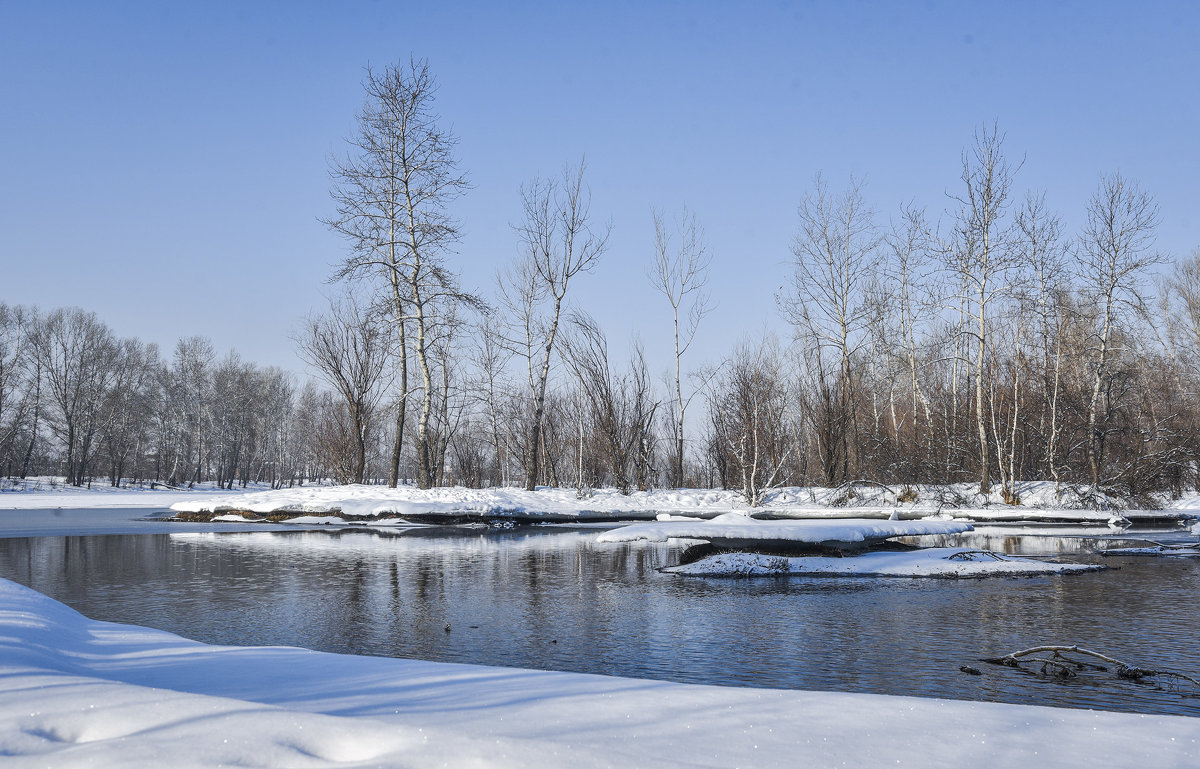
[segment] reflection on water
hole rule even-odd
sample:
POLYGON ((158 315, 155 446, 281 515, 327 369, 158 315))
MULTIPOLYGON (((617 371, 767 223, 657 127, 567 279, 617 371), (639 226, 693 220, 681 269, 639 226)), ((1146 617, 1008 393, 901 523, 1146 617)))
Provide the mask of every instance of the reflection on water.
MULTIPOLYGON (((1109 709, 1200 715, 1200 698, 1107 679, 1100 684, 1049 681, 978 663, 976 659, 1045 643, 1077 643, 1144 666, 1198 673, 1193 648, 1196 631, 1194 598, 1200 588, 1200 559, 1107 558, 1102 562, 1120 569, 1074 576, 951 581, 947 580, 771 578, 734 580, 690 579, 660 574, 657 567, 673 562, 678 552, 664 545, 595 545, 592 530, 524 529, 510 532, 448 531, 391 534, 359 531, 92 536, 0 540, 0 575, 38 589, 94 618, 153 626, 212 643, 297 645, 320 650, 633 676, 687 682, 908 694, 1109 709), (962 663, 984 668, 981 678, 958 672, 962 663)), ((1097 542, 1095 529, 1058 538, 995 526, 954 543, 1022 553, 1092 553, 1097 542)), ((1136 538, 1126 531, 1107 540, 1124 542, 1136 538)))
POLYGON ((1066 525, 1020 525, 977 525, 975 530, 958 534, 899 538, 906 542, 925 547, 971 547, 1017 556, 1093 555, 1112 548, 1145 546, 1147 542, 1170 543, 1195 542, 1196 536, 1186 528, 1129 528, 1116 530, 1097 526, 1085 527, 1066 525))

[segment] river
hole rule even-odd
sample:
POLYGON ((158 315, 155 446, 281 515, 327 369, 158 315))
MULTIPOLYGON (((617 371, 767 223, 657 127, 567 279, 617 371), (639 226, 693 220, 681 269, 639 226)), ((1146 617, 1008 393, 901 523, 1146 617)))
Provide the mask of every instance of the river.
MULTIPOLYGON (((707 579, 664 575, 656 569, 674 561, 679 548, 662 545, 597 545, 595 528, 529 527, 510 530, 438 529, 394 533, 367 531, 189 531, 170 533, 0 538, 0 575, 39 590, 93 618, 155 627, 214 644, 300 646, 325 651, 593 673, 708 684, 869 692, 1200 716, 1200 697, 1195 688, 1171 691, 1095 673, 1065 682, 983 664, 978 659, 1041 644, 1078 644, 1139 665, 1200 674, 1196 648, 1200 558, 1102 558, 1093 551, 1105 542, 1090 532, 1060 528, 982 527, 965 542, 1013 552, 1063 553, 1070 559, 1102 562, 1116 569, 1068 576, 970 580, 769 578, 707 579), (979 668, 983 676, 960 672, 961 665, 979 668)), ((1164 540, 1183 533, 1147 533, 1164 540)))

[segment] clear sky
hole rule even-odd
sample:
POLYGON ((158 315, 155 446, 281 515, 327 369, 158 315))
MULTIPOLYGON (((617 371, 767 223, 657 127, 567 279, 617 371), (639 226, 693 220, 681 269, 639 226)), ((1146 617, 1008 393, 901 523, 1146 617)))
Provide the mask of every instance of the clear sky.
POLYGON ((325 281, 345 248, 317 219, 331 214, 327 159, 353 130, 364 66, 427 57, 440 83, 438 110, 459 138, 458 156, 474 187, 456 209, 465 235, 455 261, 466 285, 490 295, 495 271, 516 257, 521 182, 587 155, 595 215, 614 224, 610 252, 596 272, 579 281, 576 301, 601 319, 616 345, 639 333, 657 369, 666 367, 670 315, 643 278, 653 250, 651 206, 674 212, 686 202, 705 227, 714 257, 711 281, 720 305, 707 322, 695 362, 721 357, 741 335, 779 325, 773 295, 786 278, 798 202, 820 170, 836 189, 853 173, 868 180, 867 195, 883 223, 907 200, 942 215, 960 172, 960 154, 979 124, 998 120, 1012 157, 1027 159, 1015 186, 1043 190, 1072 230, 1102 173, 1118 170, 1157 196, 1163 215, 1158 244, 1165 253, 1181 257, 1200 244, 1200 3, 1184 2, 741 2, 469 3, 447 2, 0 2, 0 300, 13 304, 77 305, 97 312, 118 334, 158 342, 168 353, 179 336, 200 334, 257 362, 300 370, 289 336, 301 315, 324 306, 325 281))

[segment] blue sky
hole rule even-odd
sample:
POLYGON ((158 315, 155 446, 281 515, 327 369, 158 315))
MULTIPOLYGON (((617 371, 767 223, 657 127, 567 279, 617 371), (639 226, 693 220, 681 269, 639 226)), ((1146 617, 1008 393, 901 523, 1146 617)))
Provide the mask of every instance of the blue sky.
POLYGON ((465 235, 454 261, 467 285, 489 295, 495 271, 516 257, 520 184, 587 155, 595 215, 614 224, 610 252, 601 266, 578 284, 577 302, 602 320, 615 344, 639 334, 657 366, 665 367, 670 315, 643 278, 653 249, 651 206, 674 212, 686 202, 708 231, 719 309, 707 320, 695 362, 718 359, 742 336, 780 325, 772 296, 786 278, 796 206, 820 170, 836 189, 853 173, 868 180, 867 195, 883 223, 909 200, 940 216, 959 176, 961 151, 979 124, 998 120, 1013 158, 1026 157, 1015 190, 1038 189, 1074 230, 1102 173, 1118 170, 1158 197, 1162 213, 1158 247, 1180 258, 1200 243, 1200 3, 715 3, 693 2, 596 3, 65 3, 0 1, 0 300, 13 304, 78 305, 95 311, 117 331, 171 348, 179 336, 201 334, 260 363, 300 370, 289 335, 305 312, 321 308, 344 244, 317 221, 332 212, 326 161, 352 131, 365 65, 427 57, 441 85, 437 108, 459 138, 458 156, 474 187, 456 209, 465 235))

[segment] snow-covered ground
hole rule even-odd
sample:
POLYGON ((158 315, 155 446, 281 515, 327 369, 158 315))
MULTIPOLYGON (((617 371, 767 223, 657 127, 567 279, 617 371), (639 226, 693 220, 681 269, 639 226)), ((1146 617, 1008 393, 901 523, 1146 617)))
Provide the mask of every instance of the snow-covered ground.
POLYGON ((436 767, 872 767, 1192 767, 1200 765, 1200 719, 873 695, 713 687, 605 677, 318 653, 300 649, 209 646, 151 629, 93 621, 27 588, 0 579, 0 753, 5 767, 436 767))
MULTIPOLYGON (((881 518, 918 519, 932 516, 965 517, 980 521, 1051 520, 1106 524, 1124 514, 1113 501, 1111 509, 1083 509, 1077 492, 1065 493, 1048 483, 1022 484, 1022 505, 1007 505, 995 498, 972 494, 970 486, 919 487, 915 501, 900 503, 896 491, 870 486, 858 487, 854 499, 843 499, 846 491, 805 488, 782 488, 768 493, 763 505, 752 510, 736 490, 661 489, 624 495, 613 489, 598 489, 582 497, 573 489, 540 488, 532 492, 514 488, 471 489, 455 487, 420 490, 410 486, 391 489, 380 486, 312 486, 245 494, 188 497, 170 505, 177 512, 249 512, 261 514, 283 512, 321 515, 372 516, 416 516, 463 515, 587 520, 591 519, 636 518, 651 519, 663 512, 709 518, 729 512, 752 512, 757 516, 812 518, 881 518)), ((1200 502, 1193 506, 1139 514, 1143 517, 1192 517, 1200 515, 1200 502)))

